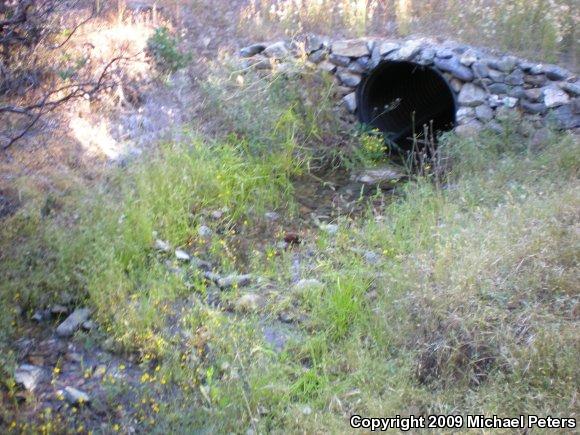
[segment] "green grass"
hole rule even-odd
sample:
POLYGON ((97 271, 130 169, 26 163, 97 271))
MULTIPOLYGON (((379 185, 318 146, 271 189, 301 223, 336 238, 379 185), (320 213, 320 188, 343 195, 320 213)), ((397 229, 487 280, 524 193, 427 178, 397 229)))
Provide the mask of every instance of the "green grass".
MULTIPOLYGON (((309 225, 296 219, 293 183, 316 157, 316 149, 325 145, 326 130, 316 128, 314 109, 298 105, 292 88, 286 93, 274 82, 263 94, 271 97, 266 108, 255 104, 256 93, 230 107, 221 107, 223 119, 231 121, 233 135, 211 140, 193 136, 179 144, 167 144, 135 165, 112 171, 107 181, 95 189, 70 189, 54 199, 61 211, 40 217, 44 198, 33 200, 3 225, 0 298, 2 303, 0 344, 6 349, 25 321, 15 314, 17 305, 29 316, 36 308, 60 301, 66 291, 77 304, 92 307, 101 329, 92 339, 105 341, 120 354, 133 354, 145 369, 159 365, 159 372, 143 382, 161 405, 158 413, 137 423, 144 428, 166 433, 196 430, 213 432, 346 431, 349 415, 392 416, 399 414, 481 413, 507 416, 526 413, 572 416, 578 378, 577 306, 580 143, 573 136, 554 133, 543 145, 535 146, 512 130, 502 136, 486 133, 470 139, 446 138, 441 147, 449 167, 443 189, 424 176, 406 184, 397 199, 360 217, 339 219, 339 232, 334 236, 309 228, 300 252, 312 251, 302 276, 322 282, 297 292, 291 283, 292 253, 276 254, 275 244, 287 225, 309 225), (248 272, 265 277, 274 290, 260 314, 231 314, 205 304, 204 296, 210 288, 191 267, 181 265, 181 273, 174 273, 175 257, 152 249, 157 237, 215 263, 220 271, 248 272), (262 319, 271 320, 284 308, 304 317, 295 327, 296 336, 280 354, 265 343, 260 330, 262 319), (277 233, 266 232, 263 212, 277 208, 284 214, 277 233), (196 236, 202 223, 215 230, 210 241, 196 236), (370 250, 380 255, 380 262, 369 265, 360 254, 370 250), (225 211, 219 221, 208 217, 215 210, 225 211), (235 121, 244 117, 255 119, 256 126, 235 121), (255 127, 265 128, 256 138, 255 127)), ((15 357, 2 351, 4 368, 9 374, 15 357)), ((242 290, 232 289, 223 298, 234 301, 242 290)))

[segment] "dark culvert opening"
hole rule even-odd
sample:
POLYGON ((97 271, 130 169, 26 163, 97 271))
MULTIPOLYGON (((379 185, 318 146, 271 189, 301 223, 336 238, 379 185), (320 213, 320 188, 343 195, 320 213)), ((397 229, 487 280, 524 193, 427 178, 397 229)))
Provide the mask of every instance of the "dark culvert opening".
POLYGON ((449 131, 455 126, 456 103, 454 93, 444 77, 434 69, 410 62, 382 62, 368 74, 358 88, 357 97, 359 121, 378 129, 384 134, 387 141, 395 145, 400 150, 407 151, 412 149, 415 142, 419 147, 425 144, 424 125, 431 126, 435 139, 440 132, 449 131), (413 140, 414 134, 417 141, 413 140))

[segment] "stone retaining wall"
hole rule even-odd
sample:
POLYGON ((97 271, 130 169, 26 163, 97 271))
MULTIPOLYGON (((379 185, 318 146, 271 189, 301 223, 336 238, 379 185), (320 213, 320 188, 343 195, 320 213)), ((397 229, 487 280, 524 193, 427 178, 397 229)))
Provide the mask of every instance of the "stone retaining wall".
POLYGON ((461 134, 469 134, 486 126, 493 129, 502 129, 498 121, 507 111, 516 110, 536 128, 544 127, 547 118, 552 119, 561 129, 576 130, 580 128, 580 85, 576 75, 559 66, 536 63, 508 55, 498 55, 486 50, 452 42, 438 42, 428 39, 386 40, 365 38, 352 40, 329 41, 317 36, 311 36, 300 42, 280 41, 268 44, 260 43, 243 48, 240 53, 246 67, 264 69, 281 68, 288 59, 302 57, 321 70, 333 74, 338 85, 344 107, 353 115, 357 110, 356 88, 364 76, 383 60, 408 61, 433 68, 444 76, 456 96, 456 131, 461 134))

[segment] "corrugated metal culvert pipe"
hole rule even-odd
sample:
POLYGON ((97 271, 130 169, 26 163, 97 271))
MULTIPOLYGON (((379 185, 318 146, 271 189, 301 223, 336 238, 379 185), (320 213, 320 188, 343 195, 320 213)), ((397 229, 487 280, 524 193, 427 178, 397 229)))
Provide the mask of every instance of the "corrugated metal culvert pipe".
POLYGON ((409 150, 413 145, 413 134, 417 135, 421 142, 424 129, 422 125, 433 125, 433 130, 435 134, 453 129, 455 125, 456 104, 455 96, 446 79, 437 71, 429 67, 406 61, 384 61, 368 73, 357 89, 357 100, 359 120, 363 123, 378 129, 384 133, 387 140, 395 144, 402 150, 409 150))

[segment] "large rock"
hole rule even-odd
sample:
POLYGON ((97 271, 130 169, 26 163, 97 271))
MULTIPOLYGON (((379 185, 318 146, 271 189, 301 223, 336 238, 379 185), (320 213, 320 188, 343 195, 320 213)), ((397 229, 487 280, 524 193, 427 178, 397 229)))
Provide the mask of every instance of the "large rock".
POLYGON ((487 97, 485 90, 480 87, 470 83, 466 83, 463 87, 458 97, 458 104, 470 107, 474 107, 478 106, 482 104, 486 101, 487 97))
POLYGON ((507 76, 506 75, 505 82, 506 84, 515 86, 519 86, 524 84, 524 74, 522 70, 518 69, 517 69, 512 72, 512 73, 507 76))
POLYGON ((351 57, 360 57, 365 56, 370 54, 368 46, 366 41, 358 39, 352 40, 346 40, 334 42, 332 45, 332 50, 333 54, 340 56, 351 57))
POLYGON ((451 73, 455 77, 463 81, 468 82, 473 80, 474 76, 471 70, 467 67, 461 64, 456 57, 446 58, 442 58, 436 57, 434 61, 436 67, 442 71, 451 73))

